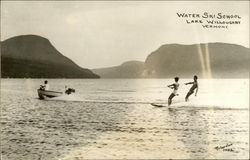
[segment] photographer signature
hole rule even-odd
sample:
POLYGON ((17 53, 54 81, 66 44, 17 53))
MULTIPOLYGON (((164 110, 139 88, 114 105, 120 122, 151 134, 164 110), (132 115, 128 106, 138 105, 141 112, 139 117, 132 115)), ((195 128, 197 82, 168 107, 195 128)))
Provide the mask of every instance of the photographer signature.
POLYGON ((237 152, 232 148, 227 148, 230 147, 234 144, 231 143, 229 144, 227 144, 223 146, 216 146, 215 148, 218 152, 219 150, 231 152, 237 152))

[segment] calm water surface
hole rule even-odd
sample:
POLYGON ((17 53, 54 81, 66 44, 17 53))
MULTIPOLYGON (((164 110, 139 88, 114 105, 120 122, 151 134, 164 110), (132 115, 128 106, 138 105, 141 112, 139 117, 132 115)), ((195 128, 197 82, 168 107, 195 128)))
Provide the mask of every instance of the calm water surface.
POLYGON ((65 79, 49 79, 51 90, 63 91, 65 85, 76 89, 76 94, 43 101, 38 99, 36 90, 44 80, 40 79, 1 79, 1 144, 3 160, 29 160, 44 159, 48 160, 67 159, 133 158, 186 158, 190 159, 211 158, 235 159, 249 158, 249 79, 211 80, 199 80, 199 91, 197 97, 191 96, 189 102, 184 102, 185 95, 190 87, 183 84, 192 80, 180 80, 179 96, 175 97, 171 108, 165 107, 155 108, 149 103, 158 103, 166 106, 167 99, 171 91, 166 86, 174 82, 169 79, 103 79, 99 80, 65 79))

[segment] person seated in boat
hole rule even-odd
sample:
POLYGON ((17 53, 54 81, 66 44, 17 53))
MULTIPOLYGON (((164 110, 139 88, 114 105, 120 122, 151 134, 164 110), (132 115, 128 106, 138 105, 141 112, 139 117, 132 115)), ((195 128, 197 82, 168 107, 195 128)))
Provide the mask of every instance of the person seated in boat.
POLYGON ((40 89, 43 90, 49 90, 49 85, 47 80, 45 80, 44 83, 44 85, 40 85, 40 89))
POLYGON ((189 96, 193 94, 195 89, 196 89, 195 96, 197 96, 198 88, 198 80, 197 82, 198 77, 196 75, 193 77, 194 81, 192 82, 185 83, 185 85, 192 84, 192 86, 187 94, 185 98, 185 101, 188 101, 189 96))

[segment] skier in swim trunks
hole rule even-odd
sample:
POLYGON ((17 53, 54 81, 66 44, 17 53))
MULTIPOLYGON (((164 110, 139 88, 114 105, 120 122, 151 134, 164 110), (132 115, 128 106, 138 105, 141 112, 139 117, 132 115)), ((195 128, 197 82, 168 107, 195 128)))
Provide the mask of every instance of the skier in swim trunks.
POLYGON ((179 77, 176 77, 174 78, 175 82, 174 84, 168 85, 169 88, 174 89, 172 93, 170 95, 168 99, 168 105, 171 105, 172 101, 172 98, 176 96, 178 96, 177 91, 179 87, 179 82, 178 84, 179 77))
POLYGON ((196 89, 195 97, 196 95, 197 97, 198 87, 198 82, 197 81, 198 77, 196 75, 193 77, 194 81, 195 82, 191 82, 185 83, 185 85, 192 84, 193 84, 186 96, 185 99, 185 101, 188 101, 189 96, 193 94, 195 89, 196 89))

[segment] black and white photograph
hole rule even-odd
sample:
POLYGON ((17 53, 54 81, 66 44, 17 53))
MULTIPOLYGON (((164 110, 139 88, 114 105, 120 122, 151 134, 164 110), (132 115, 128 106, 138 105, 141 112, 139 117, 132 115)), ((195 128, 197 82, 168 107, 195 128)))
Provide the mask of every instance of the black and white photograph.
POLYGON ((0 86, 1 160, 74 160, 99 159, 249 159, 249 85, 250 59, 249 36, 249 1, 142 1, 98 1, 22 1, 2 0, 1 5, 1 75, 0 86))

